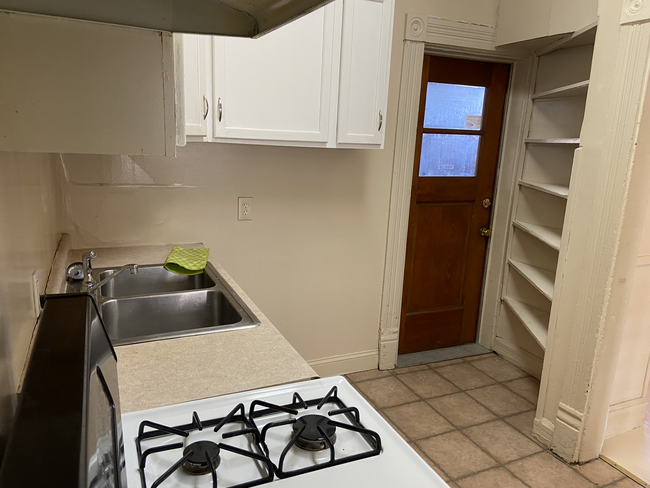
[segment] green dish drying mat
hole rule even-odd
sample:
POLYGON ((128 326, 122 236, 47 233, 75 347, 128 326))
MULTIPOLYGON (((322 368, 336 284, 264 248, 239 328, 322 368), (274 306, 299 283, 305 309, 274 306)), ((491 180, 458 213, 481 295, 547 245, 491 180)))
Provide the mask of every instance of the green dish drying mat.
POLYGON ((174 246, 167 258, 164 267, 171 272, 182 275, 192 275, 201 274, 205 268, 207 264, 209 253, 209 248, 200 248, 188 249, 174 246))

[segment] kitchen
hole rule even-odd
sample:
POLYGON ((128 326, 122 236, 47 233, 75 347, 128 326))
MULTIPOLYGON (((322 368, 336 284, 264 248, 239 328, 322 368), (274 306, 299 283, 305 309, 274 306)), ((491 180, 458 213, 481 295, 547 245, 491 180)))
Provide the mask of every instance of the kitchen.
MULTIPOLYGON (((179 149, 179 161, 154 157, 137 160, 163 187, 126 187, 122 169, 136 172, 131 163, 111 160, 87 165, 74 174, 63 175, 58 154, 3 153, 2 229, 3 269, 2 300, 5 356, 3 362, 3 427, 10 423, 10 412, 33 327, 33 312, 30 288, 33 270, 39 270, 41 292, 61 231, 72 235, 74 247, 129 245, 165 242, 204 242, 221 263, 292 344, 322 374, 367 370, 377 365, 377 331, 380 321, 393 162, 398 116, 404 23, 397 20, 409 13, 427 13, 443 18, 490 26, 497 25, 497 2, 460 3, 398 2, 396 6, 386 127, 385 148, 379 151, 198 144, 179 149), (256 214, 252 222, 235 221, 237 197, 254 196, 256 214), (304 317, 310 317, 311 328, 304 327, 304 317), (180 182, 180 188, 167 187, 180 182)), ((127 175, 128 183, 150 183, 127 175)))

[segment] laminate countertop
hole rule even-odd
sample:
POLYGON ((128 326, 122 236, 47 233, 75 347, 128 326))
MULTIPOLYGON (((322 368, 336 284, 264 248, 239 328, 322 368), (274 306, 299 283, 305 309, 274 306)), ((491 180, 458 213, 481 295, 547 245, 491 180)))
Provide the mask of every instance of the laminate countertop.
MULTIPOLYGON (((121 411, 123 413, 297 381, 312 379, 319 377, 223 268, 211 258, 211 263, 260 320, 262 325, 254 328, 213 333, 120 346, 116 347, 121 411)), ((98 253, 92 264, 97 268, 120 266, 129 263, 143 264, 163 264, 173 245, 148 245, 116 248, 92 248, 98 253)), ((57 252, 47 287, 46 293, 61 293, 65 284, 65 270, 68 264, 80 260, 85 249, 69 249, 69 240, 64 236, 57 252)), ((175 244, 183 247, 205 247, 199 243, 187 244, 175 244)))

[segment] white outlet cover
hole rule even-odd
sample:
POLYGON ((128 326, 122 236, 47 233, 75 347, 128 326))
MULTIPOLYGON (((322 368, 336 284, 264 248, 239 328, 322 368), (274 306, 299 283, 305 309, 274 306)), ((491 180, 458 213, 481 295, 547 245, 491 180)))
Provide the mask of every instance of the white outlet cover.
POLYGON ((253 220, 253 197, 238 197, 238 221, 248 221, 253 220))

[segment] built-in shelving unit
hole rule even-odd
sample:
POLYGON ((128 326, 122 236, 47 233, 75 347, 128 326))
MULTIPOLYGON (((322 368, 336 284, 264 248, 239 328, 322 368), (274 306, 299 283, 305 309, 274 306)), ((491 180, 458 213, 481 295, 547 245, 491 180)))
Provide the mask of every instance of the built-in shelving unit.
POLYGON ((586 97, 589 85, 589 81, 587 80, 553 89, 542 92, 531 96, 531 100, 554 99, 562 99, 569 98, 586 97))
POLYGON ((518 228, 538 239, 559 252, 561 240, 561 230, 550 227, 514 220, 513 225, 518 228))
POLYGON ((551 184, 534 182, 520 180, 519 183, 521 186, 525 186, 540 191, 563 198, 568 198, 569 191, 569 187, 560 185, 551 184))
POLYGON ((517 261, 510 259, 510 265, 517 271, 531 284, 541 293, 550 300, 552 300, 554 287, 555 275, 553 272, 536 267, 522 262, 517 261))
POLYGON ((580 143, 580 138, 549 138, 547 139, 526 139, 525 142, 526 144, 549 145, 561 145, 561 144, 578 146, 580 143))
POLYGON ((519 319, 544 351, 545 351, 548 334, 548 326, 549 314, 543 311, 534 308, 526 304, 509 297, 505 297, 503 301, 519 319))
POLYGON ((595 28, 572 37, 570 42, 558 43, 554 50, 547 50, 536 58, 537 68, 528 103, 528 120, 518 162, 518 184, 514 199, 508 238, 507 261, 501 295, 502 304, 497 325, 497 338, 495 349, 499 352, 499 346, 513 360, 512 350, 523 351, 518 355, 523 360, 537 362, 537 367, 520 364, 527 372, 540 371, 549 335, 549 321, 552 309, 557 267, 562 246, 562 237, 567 202, 571 195, 571 178, 575 151, 580 145, 580 134, 588 90, 595 28))

